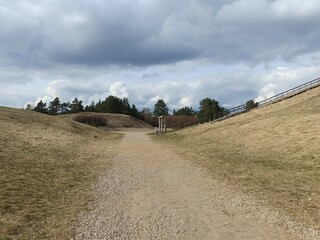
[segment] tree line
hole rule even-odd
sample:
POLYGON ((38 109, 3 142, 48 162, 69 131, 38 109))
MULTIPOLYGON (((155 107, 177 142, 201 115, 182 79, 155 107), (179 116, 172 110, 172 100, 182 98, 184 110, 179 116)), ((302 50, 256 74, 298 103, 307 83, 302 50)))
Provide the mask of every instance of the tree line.
POLYGON ((130 105, 128 99, 126 98, 121 99, 117 97, 113 96, 109 96, 104 100, 99 100, 96 104, 94 101, 89 105, 84 106, 82 101, 76 98, 71 102, 61 102, 58 96, 49 103, 48 108, 46 102, 44 104, 42 100, 37 103, 36 107, 33 108, 34 111, 51 115, 69 114, 74 113, 86 112, 109 113, 115 113, 131 115, 137 117, 138 111, 134 104, 130 105))
MULTIPOLYGON (((178 109, 174 109, 172 115, 169 114, 169 109, 164 100, 160 99, 155 103, 153 111, 147 108, 143 108, 140 112, 134 104, 130 105, 128 98, 120 98, 110 95, 104 100, 100 100, 97 102, 92 101, 90 105, 83 105, 82 101, 76 98, 71 102, 61 102, 59 97, 55 97, 48 105, 41 100, 33 109, 33 111, 53 115, 87 112, 106 113, 111 113, 131 115, 132 116, 142 120, 154 126, 157 126, 157 118, 160 116, 167 116, 168 127, 177 127, 195 120, 199 120, 212 117, 219 117, 229 114, 228 109, 221 106, 217 100, 209 98, 202 99, 199 103, 199 110, 195 111, 192 107, 185 107, 178 109)), ((250 99, 246 104, 246 109, 248 110, 257 107, 257 103, 250 99)))
MULTIPOLYGON (((177 110, 173 109, 173 115, 195 116, 200 119, 203 118, 217 114, 224 115, 228 113, 228 110, 220 105, 220 103, 214 99, 208 98, 204 98, 206 99, 202 99, 199 103, 199 111, 196 111, 191 108, 193 107, 184 107, 177 110)), ((156 116, 161 116, 161 115, 165 116, 169 115, 168 108, 164 101, 162 100, 158 100, 154 107, 153 115, 156 116)))

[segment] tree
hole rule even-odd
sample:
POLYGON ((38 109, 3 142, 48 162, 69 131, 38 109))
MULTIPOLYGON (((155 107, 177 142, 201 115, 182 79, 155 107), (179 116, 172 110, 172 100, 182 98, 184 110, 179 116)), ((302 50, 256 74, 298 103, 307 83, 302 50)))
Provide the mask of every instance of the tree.
POLYGON ((103 112, 110 113, 121 113, 122 108, 122 104, 121 99, 120 99, 117 97, 111 95, 107 97, 105 101, 102 102, 102 108, 103 112))
POLYGON ((101 99, 99 99, 99 100, 95 106, 96 113, 97 112, 103 112, 103 107, 101 99))
POLYGON ((53 101, 49 103, 48 113, 51 115, 58 115, 56 114, 60 113, 61 107, 61 103, 59 98, 57 96, 53 101))
POLYGON ((138 116, 139 116, 138 118, 148 123, 153 126, 157 126, 158 120, 157 118, 156 120, 156 118, 152 116, 151 110, 148 108, 142 108, 144 109, 140 112, 139 112, 138 116))
POLYGON ((161 116, 165 116, 168 115, 168 110, 169 110, 165 102, 161 99, 160 98, 154 106, 154 108, 153 115, 157 117, 161 116))
POLYGON ((193 107, 186 107, 182 108, 176 111, 174 110, 173 114, 176 115, 183 115, 192 116, 196 113, 195 112, 192 108, 193 107))
POLYGON ((124 98, 120 101, 121 103, 121 113, 124 114, 131 114, 131 109, 128 98, 124 98))
POLYGON ((131 109, 131 114, 130 115, 137 118, 139 117, 139 114, 137 109, 135 105, 133 103, 131 109))
POLYGON ((46 107, 46 103, 43 103, 41 99, 33 110, 34 111, 42 113, 48 113, 48 109, 46 107))
POLYGON ((33 108, 31 104, 29 103, 28 103, 25 108, 25 110, 30 110, 28 111, 33 110, 33 108))
POLYGON ((78 98, 75 98, 70 105, 70 112, 73 113, 83 112, 84 110, 84 108, 82 104, 82 101, 77 99, 78 98))
POLYGON ((250 110, 255 108, 258 107, 258 103, 251 99, 252 100, 247 101, 245 105, 245 107, 246 111, 250 111, 250 110))
POLYGON ((60 109, 58 113, 59 114, 66 114, 70 113, 70 102, 64 102, 60 104, 60 109))
POLYGON ((97 110, 96 109, 96 105, 94 101, 92 101, 90 105, 86 105, 84 110, 87 112, 96 112, 97 110))
POLYGON ((198 118, 200 118, 200 119, 212 116, 215 117, 215 116, 218 117, 226 114, 226 110, 222 107, 220 107, 219 102, 214 99, 207 98, 200 100, 200 110, 198 114, 198 118))

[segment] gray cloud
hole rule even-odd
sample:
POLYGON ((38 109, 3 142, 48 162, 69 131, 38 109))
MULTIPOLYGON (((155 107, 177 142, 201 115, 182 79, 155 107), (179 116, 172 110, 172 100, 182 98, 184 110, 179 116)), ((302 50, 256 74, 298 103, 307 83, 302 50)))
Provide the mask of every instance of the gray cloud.
POLYGON ((159 77, 159 73, 145 73, 147 74, 143 74, 142 77, 143 79, 147 79, 159 77))
POLYGON ((205 57, 219 63, 233 63, 241 61, 251 63, 267 62, 279 58, 289 61, 303 54, 320 50, 319 42, 320 38, 318 23, 320 19, 320 1, 310 0, 301 3, 291 0, 281 0, 273 1, 261 0, 215 1, 211 3, 199 0, 173 1, 106 1, 90 0, 68 1, 57 0, 53 1, 23 1, 2 1, 0 8, 0 20, 3 26, 0 36, 0 51, 2 64, 9 64, 19 63, 26 67, 45 63, 54 64, 58 62, 69 64, 79 64, 91 66, 100 65, 143 65, 162 64, 205 57))
POLYGON ((42 97, 49 99, 55 95, 61 97, 64 102, 78 97, 88 102, 102 98, 109 94, 128 96, 130 100, 140 106, 151 106, 157 98, 165 98, 173 108, 187 103, 196 106, 201 98, 212 97, 228 105, 236 105, 249 98, 264 97, 272 91, 278 92, 294 85, 317 77, 320 60, 320 32, 318 25, 320 18, 320 2, 316 0, 299 1, 293 0, 174 0, 109 1, 95 0, 48 0, 44 1, 30 0, 0 0, 0 20, 1 24, 0 39, 0 104, 19 106, 24 102, 42 97), (278 66, 287 66, 286 70, 279 70, 278 66), (292 77, 289 72, 294 72, 298 76, 292 77))

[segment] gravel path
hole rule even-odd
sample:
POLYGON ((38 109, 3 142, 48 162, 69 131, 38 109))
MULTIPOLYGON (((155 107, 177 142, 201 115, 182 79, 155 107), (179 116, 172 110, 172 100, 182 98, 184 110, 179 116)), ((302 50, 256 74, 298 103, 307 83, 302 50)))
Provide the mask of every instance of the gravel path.
POLYGON ((245 202, 245 196, 229 194, 225 187, 210 178, 198 167, 183 159, 171 151, 154 142, 143 132, 126 132, 123 140, 118 147, 119 153, 114 160, 113 168, 102 176, 94 189, 95 199, 88 211, 80 213, 78 220, 74 227, 74 239, 80 240, 85 239, 217 239, 221 240, 228 239, 297 239, 288 233, 261 220, 257 220, 252 214, 238 210, 243 198, 245 202))

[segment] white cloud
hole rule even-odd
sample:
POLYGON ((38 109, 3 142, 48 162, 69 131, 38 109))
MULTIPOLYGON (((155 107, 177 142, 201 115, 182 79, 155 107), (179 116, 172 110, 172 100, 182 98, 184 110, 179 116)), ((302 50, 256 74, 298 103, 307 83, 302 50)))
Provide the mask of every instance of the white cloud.
POLYGON ((276 91, 274 90, 276 90, 278 86, 276 84, 270 83, 268 84, 261 89, 260 89, 258 93, 260 95, 254 100, 258 102, 259 102, 266 99, 271 97, 275 95, 276 95, 276 91))
POLYGON ((26 108, 29 103, 32 107, 34 107, 41 101, 46 104, 47 108, 48 107, 50 102, 54 99, 52 96, 42 96, 44 97, 39 97, 34 101, 29 101, 25 103, 24 108, 26 108))
POLYGON ((111 95, 116 96, 120 98, 128 98, 128 94, 127 87, 125 83, 121 81, 117 81, 119 82, 112 83, 109 89, 108 95, 111 95))
POLYGON ((59 89, 63 88, 64 86, 61 85, 66 85, 64 84, 68 82, 65 80, 55 80, 50 82, 46 89, 46 93, 52 96, 56 97, 60 95, 59 89))
MULTIPOLYGON (((192 78, 187 80, 183 79, 157 81, 146 82, 142 80, 141 82, 124 80, 115 82, 111 81, 116 75, 97 77, 92 80, 73 81, 71 80, 55 80, 48 83, 45 102, 51 101, 56 95, 63 101, 71 101, 76 97, 83 100, 84 104, 89 104, 93 101, 104 100, 108 95, 113 95, 121 98, 125 97, 129 98, 130 103, 135 105, 140 109, 147 107, 152 109, 157 100, 162 99, 166 102, 171 110, 181 108, 187 106, 196 109, 198 108, 200 100, 206 97, 214 98, 226 107, 230 107, 242 104, 250 99, 262 100, 276 94, 319 76, 320 72, 319 67, 307 67, 293 68, 288 66, 265 69, 258 68, 256 70, 244 68, 236 71, 217 73, 214 76, 215 70, 203 73, 199 73, 192 78)), ((143 74, 131 73, 129 69, 126 73, 122 73, 118 78, 128 75, 129 80, 133 75, 138 75, 142 78, 143 74)), ((35 102, 39 101, 36 96, 35 102)), ((193 69, 190 69, 190 75, 193 69)))
POLYGON ((180 107, 189 107, 193 105, 193 98, 192 96, 189 96, 181 98, 179 102, 178 103, 180 107))
POLYGON ((270 5, 270 10, 275 12, 277 16, 281 18, 284 16, 290 17, 290 18, 294 17, 303 18, 312 16, 318 14, 320 10, 320 5, 319 1, 315 0, 302 1, 294 0, 278 0, 274 2, 270 5))

